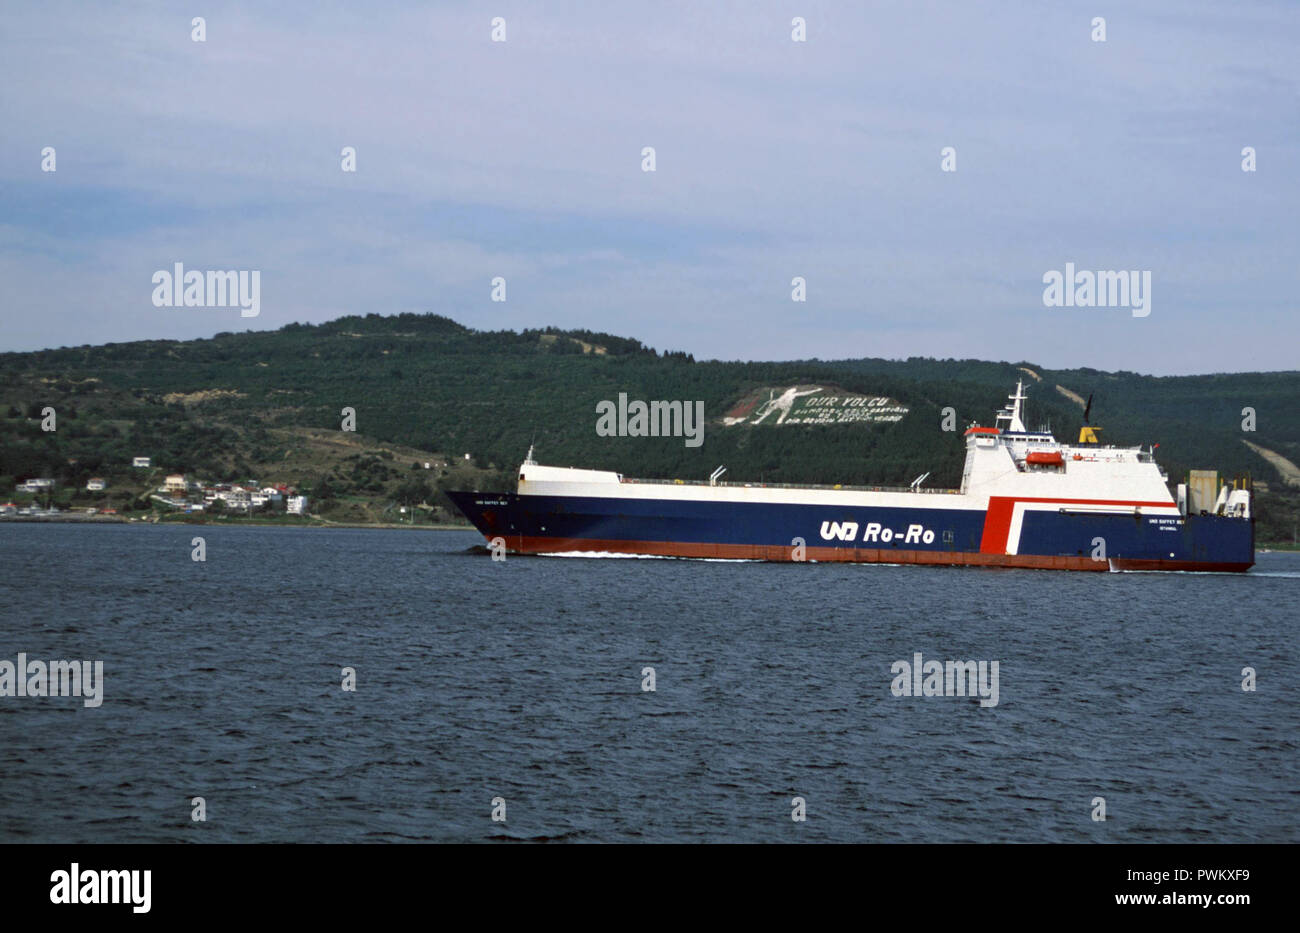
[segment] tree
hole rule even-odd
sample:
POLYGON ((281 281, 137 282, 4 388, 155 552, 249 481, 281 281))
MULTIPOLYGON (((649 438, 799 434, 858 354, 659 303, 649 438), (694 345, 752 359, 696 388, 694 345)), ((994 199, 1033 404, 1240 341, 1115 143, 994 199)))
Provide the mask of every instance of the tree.
POLYGON ((397 501, 408 506, 426 501, 433 496, 433 492, 428 483, 421 478, 410 478, 397 486, 394 492, 394 496, 397 501))

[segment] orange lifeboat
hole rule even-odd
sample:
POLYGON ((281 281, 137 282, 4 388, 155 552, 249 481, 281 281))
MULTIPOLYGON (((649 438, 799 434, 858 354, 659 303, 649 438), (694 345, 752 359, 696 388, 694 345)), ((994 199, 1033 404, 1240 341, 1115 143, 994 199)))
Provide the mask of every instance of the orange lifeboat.
POLYGON ((1031 451, 1026 456, 1026 463, 1030 464, 1060 466, 1063 466, 1063 457, 1060 451, 1031 451))

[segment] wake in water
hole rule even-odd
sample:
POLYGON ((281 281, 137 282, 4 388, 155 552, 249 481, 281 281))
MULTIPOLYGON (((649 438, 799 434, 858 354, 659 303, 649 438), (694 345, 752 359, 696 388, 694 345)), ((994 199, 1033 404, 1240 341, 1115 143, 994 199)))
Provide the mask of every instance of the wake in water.
MULTIPOLYGON (((708 558, 685 557, 670 555, 658 555, 595 551, 563 551, 561 552, 540 552, 525 554, 511 554, 511 557, 553 557, 576 558, 674 560, 728 563, 763 563, 764 561, 752 559, 708 558)), ((477 555, 490 554, 492 550, 484 545, 474 545, 466 549, 465 553, 477 555)))
POLYGON ((757 560, 747 559, 707 558, 684 557, 669 555, 657 555, 586 551, 566 551, 562 552, 539 552, 538 556, 576 558, 619 558, 698 561, 703 562, 739 563, 762 562, 757 560))

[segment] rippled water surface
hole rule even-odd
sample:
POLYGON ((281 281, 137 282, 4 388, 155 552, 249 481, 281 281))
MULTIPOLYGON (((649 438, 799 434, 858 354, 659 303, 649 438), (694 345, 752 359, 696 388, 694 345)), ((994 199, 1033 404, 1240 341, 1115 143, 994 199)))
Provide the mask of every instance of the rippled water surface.
POLYGON ((1300 779, 1297 640, 1300 554, 1262 554, 1250 575, 1132 574, 626 559, 511 558, 501 563, 467 550, 482 539, 468 532, 8 524, 0 527, 0 658, 103 659, 106 693, 99 709, 68 698, 0 697, 0 841, 488 841, 1300 841, 1300 779), (999 705, 986 709, 968 697, 894 697, 890 664, 919 652, 926 658, 999 661, 999 705), (193 535, 206 537, 207 562, 191 561, 193 535), (192 822, 190 799, 205 797, 208 821, 192 822), (793 796, 807 800, 807 822, 790 820, 793 796), (341 668, 356 668, 357 691, 341 691, 341 668), (1245 666, 1258 670, 1258 691, 1240 689, 1245 666), (491 821, 493 797, 506 799, 507 822, 491 821), (1106 798, 1107 822, 1090 819, 1096 796, 1106 798), (641 691, 644 667, 654 667, 657 691, 641 691))

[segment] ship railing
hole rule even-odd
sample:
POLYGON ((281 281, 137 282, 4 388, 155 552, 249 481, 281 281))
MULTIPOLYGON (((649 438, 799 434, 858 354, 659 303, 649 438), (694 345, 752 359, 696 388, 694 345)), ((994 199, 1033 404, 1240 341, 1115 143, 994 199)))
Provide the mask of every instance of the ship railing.
POLYGON ((695 486, 709 486, 739 488, 810 489, 833 491, 856 491, 953 495, 961 495, 961 489, 929 488, 925 487, 917 488, 898 486, 888 486, 874 485, 870 486, 843 484, 836 485, 762 482, 720 481, 712 484, 705 480, 693 480, 638 478, 620 476, 620 482, 631 484, 680 485, 695 486))

